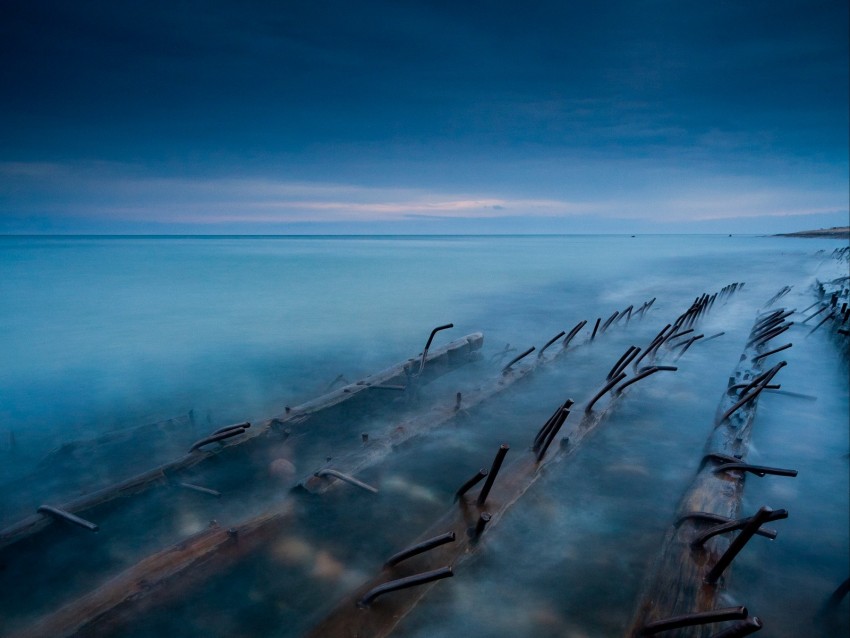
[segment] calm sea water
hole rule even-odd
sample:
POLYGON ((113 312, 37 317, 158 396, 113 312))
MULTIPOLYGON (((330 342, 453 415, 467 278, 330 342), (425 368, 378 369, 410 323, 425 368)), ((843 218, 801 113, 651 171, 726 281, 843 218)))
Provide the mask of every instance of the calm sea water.
MULTIPOLYGON (((631 617, 646 568, 657 553, 679 498, 696 470, 721 395, 758 310, 785 285, 792 289, 778 304, 801 310, 814 302, 812 282, 848 274, 828 253, 846 241, 746 236, 396 237, 0 237, 0 526, 32 512, 40 483, 80 490, 96 488, 120 473, 123 449, 116 443, 108 477, 85 442, 130 431, 141 447, 150 423, 170 420, 175 426, 145 461, 168 461, 209 430, 237 421, 262 419, 322 393, 340 375, 351 381, 418 353, 433 326, 453 322, 456 328, 438 335, 438 343, 478 330, 486 335, 482 359, 434 384, 432 398, 493 378, 503 348, 539 347, 562 329, 658 297, 649 315, 562 359, 470 414, 470 427, 444 427, 403 447, 366 477, 383 486, 380 499, 337 492, 307 507, 295 529, 268 551, 285 561, 270 567, 268 557, 246 562, 116 635, 301 635, 331 601, 367 577, 386 556, 414 538, 447 509, 453 490, 506 439, 517 452, 563 398, 587 399, 629 344, 643 345, 701 294, 743 280, 745 288, 704 320, 699 330, 726 335, 693 348, 678 362, 679 372, 635 388, 572 460, 551 467, 493 531, 475 559, 462 565, 453 579, 438 585, 402 625, 401 636, 617 636, 631 617), (78 444, 70 460, 54 452, 68 442, 78 444)), ((811 325, 793 328, 781 387, 809 398, 773 394, 760 401, 750 461, 800 470, 799 478, 747 478, 744 509, 753 512, 762 504, 790 510, 774 542, 756 538, 736 561, 727 597, 762 617, 772 636, 841 635, 812 619, 831 592, 848 576, 848 363, 824 331, 806 337, 811 325)), ((238 521, 244 511, 224 498, 214 506, 180 497, 156 522, 148 519, 162 496, 147 495, 138 504, 105 512, 99 535, 45 535, 51 549, 31 545, 0 553, 0 624, 16 627, 45 614, 154 551, 199 529, 210 518, 238 521), (72 579, 32 575, 24 560, 77 575, 72 579)), ((384 414, 379 423, 345 422, 325 438, 304 443, 317 458, 334 452, 365 429, 393 421, 384 414)), ((273 456, 256 461, 256 476, 264 476, 273 456)), ((308 454, 297 474, 314 470, 308 454)))

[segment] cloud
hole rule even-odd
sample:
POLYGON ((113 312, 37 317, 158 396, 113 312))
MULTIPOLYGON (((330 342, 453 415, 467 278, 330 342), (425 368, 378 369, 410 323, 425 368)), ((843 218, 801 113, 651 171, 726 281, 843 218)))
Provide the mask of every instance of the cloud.
POLYGON ((487 194, 451 193, 392 187, 368 187, 349 184, 289 181, 255 177, 191 178, 137 176, 119 166, 101 163, 76 167, 45 164, 1 163, 0 168, 0 198, 12 197, 42 214, 96 217, 106 222, 110 220, 197 224, 366 221, 388 221, 419 217, 475 219, 506 216, 508 210, 538 216, 557 216, 593 212, 599 205, 554 199, 516 198, 487 194))
MULTIPOLYGON (((789 224, 794 220, 846 217, 848 206, 846 191, 828 181, 779 184, 774 180, 750 176, 726 176, 668 168, 606 163, 576 177, 558 192, 550 187, 545 197, 499 191, 501 184, 466 191, 435 186, 418 188, 284 179, 258 175, 194 176, 165 176, 147 173, 139 166, 100 162, 74 164, 10 162, 0 164, 0 232, 40 232, 52 226, 68 233, 84 227, 87 232, 123 232, 119 229, 154 225, 164 231, 179 227, 182 232, 218 232, 226 228, 230 232, 277 232, 287 225, 308 225, 319 233, 323 226, 346 224, 366 232, 383 225, 431 223, 435 232, 457 228, 462 221, 464 229, 507 227, 520 230, 525 218, 529 228, 570 228, 572 232, 610 232, 615 219, 631 225, 700 230, 708 224, 759 223, 789 224), (611 173, 630 175, 630 180, 617 182, 611 173), (581 189, 593 181, 593 189, 581 189)), ((527 191, 542 190, 529 183, 527 191)))

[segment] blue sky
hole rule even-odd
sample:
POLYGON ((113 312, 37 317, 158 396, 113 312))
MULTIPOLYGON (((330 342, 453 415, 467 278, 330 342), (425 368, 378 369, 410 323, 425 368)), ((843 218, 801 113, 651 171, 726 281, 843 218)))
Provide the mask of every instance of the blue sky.
POLYGON ((6 2, 0 7, 0 233, 245 233, 778 232, 848 224, 848 3, 840 1, 605 2, 328 2, 6 2))

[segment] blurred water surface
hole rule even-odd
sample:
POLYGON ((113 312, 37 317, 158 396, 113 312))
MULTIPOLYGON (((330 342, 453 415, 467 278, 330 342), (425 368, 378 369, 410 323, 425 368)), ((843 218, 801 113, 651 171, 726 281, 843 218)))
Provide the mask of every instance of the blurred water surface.
MULTIPOLYGON (((828 257, 841 241, 750 236, 576 236, 346 237, 0 237, 0 526, 32 511, 25 491, 47 471, 75 473, 93 490, 139 463, 164 463, 210 430, 236 421, 264 419, 322 393, 340 375, 353 380, 419 353, 432 327, 453 321, 455 328, 437 336, 437 344, 479 330, 486 335, 481 360, 435 382, 422 401, 451 400, 456 392, 496 377, 507 345, 518 352, 588 319, 579 341, 585 341, 595 319, 657 297, 651 312, 554 362, 464 417, 405 445, 362 477, 382 487, 378 498, 339 490, 304 502, 296 525, 264 553, 234 567, 119 635, 300 635, 334 602, 445 511, 458 484, 490 460, 499 442, 511 442, 513 455, 524 453, 535 430, 564 398, 586 401, 628 345, 644 345, 703 292, 712 293, 733 282, 746 282, 744 289, 701 320, 700 332, 725 336, 694 346, 678 361, 679 371, 636 385, 570 462, 553 464, 489 535, 474 560, 464 563, 452 580, 438 584, 400 628, 401 636, 621 636, 680 497, 697 469, 718 403, 757 313, 784 285, 792 288, 777 304, 801 310, 814 302, 812 283, 846 274, 846 266, 828 257), (112 435, 116 467, 106 471, 88 451, 60 462, 62 445, 95 441, 112 435), (170 424, 142 461, 130 459, 155 422, 170 424)), ((781 387, 815 399, 772 394, 760 400, 750 461, 800 470, 798 479, 747 477, 744 510, 753 512, 762 504, 790 510, 774 542, 756 538, 735 563, 727 597, 763 618, 773 636, 834 636, 837 628, 812 619, 828 596, 848 574, 848 362, 824 330, 807 337, 813 323, 790 330, 781 387)), ((90 537, 53 531, 33 544, 10 548, 2 556, 0 617, 13 627, 45 614, 155 550, 200 529, 213 517, 227 523, 261 510, 278 490, 264 483, 281 451, 269 450, 238 460, 246 473, 218 466, 203 478, 231 485, 239 497, 210 504, 185 495, 165 498, 155 492, 103 512, 100 534, 90 537), (77 575, 70 583, 39 579, 21 566, 36 555, 77 575), (38 596, 11 595, 29 577, 38 596)), ((315 428, 298 441, 300 456, 287 453, 301 476, 368 430, 393 427, 390 412, 315 428)))

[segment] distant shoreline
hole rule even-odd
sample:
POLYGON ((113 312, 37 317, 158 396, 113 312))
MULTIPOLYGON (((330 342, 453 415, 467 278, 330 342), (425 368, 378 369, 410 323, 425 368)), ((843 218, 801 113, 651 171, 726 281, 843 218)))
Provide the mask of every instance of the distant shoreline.
POLYGON ((809 230, 790 233, 782 233, 774 236, 791 237, 818 238, 837 238, 841 239, 846 238, 850 238, 850 227, 846 226, 844 227, 834 227, 827 229, 809 230))

